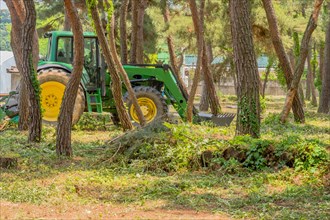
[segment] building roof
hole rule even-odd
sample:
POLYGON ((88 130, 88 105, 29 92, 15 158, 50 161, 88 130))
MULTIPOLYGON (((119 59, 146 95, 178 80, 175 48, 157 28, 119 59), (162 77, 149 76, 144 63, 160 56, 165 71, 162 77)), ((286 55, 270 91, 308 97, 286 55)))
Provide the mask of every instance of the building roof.
POLYGON ((7 73, 6 69, 11 67, 9 66, 15 65, 15 60, 12 52, 10 51, 0 51, 0 93, 9 93, 9 92, 11 89, 11 75, 7 73))
POLYGON ((0 65, 2 65, 2 63, 3 63, 14 56, 12 51, 0 51, 0 65))

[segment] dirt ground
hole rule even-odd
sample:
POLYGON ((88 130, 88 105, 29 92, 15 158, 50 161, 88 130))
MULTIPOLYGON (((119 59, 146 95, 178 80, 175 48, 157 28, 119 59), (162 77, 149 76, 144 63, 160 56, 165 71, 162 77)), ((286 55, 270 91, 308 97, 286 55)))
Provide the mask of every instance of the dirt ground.
POLYGON ((0 219, 36 219, 34 218, 43 219, 213 219, 225 220, 232 219, 228 216, 223 214, 216 214, 205 212, 197 212, 193 210, 183 209, 173 209, 151 208, 128 206, 106 205, 108 204, 100 205, 77 205, 73 204, 62 206, 64 205, 34 205, 23 203, 13 203, 4 201, 0 201, 0 219))

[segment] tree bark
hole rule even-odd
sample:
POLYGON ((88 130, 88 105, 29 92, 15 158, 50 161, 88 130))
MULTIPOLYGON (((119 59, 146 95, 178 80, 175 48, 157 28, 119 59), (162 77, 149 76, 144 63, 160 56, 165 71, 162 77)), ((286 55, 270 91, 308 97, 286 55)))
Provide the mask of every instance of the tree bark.
POLYGON ((305 96, 306 100, 311 100, 311 91, 312 75, 311 58, 311 48, 310 46, 308 50, 307 61, 307 65, 308 69, 307 67, 308 72, 307 70, 306 83, 306 89, 305 96))
MULTIPOLYGON (((202 89, 202 93, 200 102, 199 106, 199 110, 202 111, 208 111, 209 107, 209 102, 208 98, 209 96, 207 86, 205 82, 206 80, 204 75, 203 73, 202 89)), ((208 62, 210 66, 213 60, 213 57, 212 46, 210 42, 208 42, 206 46, 206 52, 208 56, 208 62)))
MULTIPOLYGON (((325 59, 324 56, 325 50, 325 46, 322 42, 319 49, 319 64, 320 78, 322 83, 324 76, 324 63, 325 59)), ((320 96, 321 98, 321 95, 320 96)))
POLYGON ((137 63, 136 56, 137 58, 137 47, 138 41, 137 43, 138 27, 138 10, 139 0, 133 0, 132 2, 131 0, 132 8, 132 26, 131 37, 130 56, 130 63, 134 63, 133 64, 137 63))
POLYGON ((71 29, 71 27, 69 17, 66 10, 65 9, 64 16, 64 21, 63 30, 66 31, 70 31, 71 29))
POLYGON ((110 73, 111 79, 111 84, 112 82, 111 88, 115 103, 119 119, 124 130, 130 130, 134 128, 131 122, 122 99, 122 85, 120 77, 115 67, 115 63, 112 59, 111 52, 103 27, 101 26, 101 22, 97 8, 94 1, 88 0, 88 5, 98 38, 102 51, 110 73))
POLYGON ((24 3, 25 14, 25 18, 21 28, 22 28, 21 36, 22 54, 22 76, 27 89, 27 92, 29 100, 29 131, 28 142, 40 142, 41 138, 42 119, 40 105, 40 88, 38 83, 37 78, 35 67, 33 60, 33 52, 35 31, 36 25, 36 14, 34 2, 33 0, 25 0, 24 3))
POLYGON ((137 36, 137 42, 139 42, 135 45, 137 46, 136 53, 136 62, 140 64, 143 64, 144 62, 144 35, 144 19, 145 11, 147 4, 146 0, 139 0, 138 15, 138 20, 137 27, 138 25, 137 36))
POLYGON ((73 71, 70 76, 70 78, 66 86, 61 106, 57 127, 56 150, 58 156, 63 155, 68 156, 72 156, 71 137, 72 119, 73 115, 74 105, 79 87, 81 79, 83 69, 84 57, 84 41, 82 25, 79 19, 78 13, 74 5, 71 0, 64 0, 65 10, 70 22, 72 28, 74 41, 74 52, 73 71))
POLYGON ((281 122, 283 123, 285 122, 292 107, 292 103, 297 92, 301 77, 303 73, 304 69, 304 63, 305 63, 308 52, 308 47, 312 34, 316 28, 317 26, 317 21, 323 0, 315 0, 313 12, 310 18, 303 37, 301 44, 300 50, 300 54, 295 70, 292 82, 290 87, 287 93, 285 102, 281 115, 281 122))
MULTIPOLYGON (((325 47, 323 63, 323 72, 322 83, 322 87, 320 96, 320 102, 318 110, 319 113, 326 113, 324 114, 330 113, 330 21, 329 19, 326 35, 325 47)), ((328 11, 330 11, 330 3, 328 3, 328 11)))
MULTIPOLYGON (((288 56, 285 50, 281 39, 279 30, 275 13, 271 0, 262 0, 266 14, 269 26, 270 35, 273 43, 274 48, 278 57, 282 70, 283 70, 287 86, 287 88, 289 88, 292 81, 293 74, 293 70, 288 56)), ((293 111, 295 121, 298 122, 304 123, 305 121, 303 106, 300 99, 299 99, 298 95, 295 95, 294 97, 292 109, 293 111)))
MULTIPOLYGON (((21 65, 22 61, 22 47, 21 42, 22 23, 24 22, 26 14, 25 11, 24 4, 22 0, 13 1, 5 0, 11 16, 12 25, 11 34, 11 45, 14 55, 16 65, 20 73, 22 73, 22 69, 21 65)), ((19 98, 19 113, 20 117, 19 119, 18 130, 28 130, 29 122, 28 124, 29 118, 29 102, 28 104, 29 99, 27 89, 22 77, 21 79, 19 90, 20 95, 19 98)), ((33 58, 35 69, 39 59, 39 55, 38 36, 36 30, 33 39, 34 43, 33 50, 32 55, 33 53, 33 58)))
POLYGON ((145 0, 136 0, 132 1, 132 29, 131 38, 130 59, 130 63, 139 63, 139 64, 143 63, 143 27, 146 4, 145 0))
POLYGON ((120 73, 125 85, 128 92, 130 98, 137 114, 139 121, 141 126, 144 126, 146 123, 143 113, 139 105, 133 89, 128 76, 126 72, 121 63, 116 50, 115 40, 114 31, 115 16, 113 15, 111 20, 110 37, 109 42, 110 40, 110 51, 115 64, 115 67, 116 71, 120 73))
MULTIPOLYGON (((292 69, 296 69, 295 68, 298 62, 300 54, 300 48, 299 35, 295 30, 293 33, 293 43, 294 41, 293 50, 293 54, 292 52, 294 62, 291 63, 292 69)), ((300 99, 303 106, 306 106, 305 101, 305 97, 304 95, 302 83, 300 81, 298 88, 298 95, 300 99)))
MULTIPOLYGON (((307 78, 309 78, 309 83, 310 93, 309 97, 311 98, 311 102, 312 106, 316 107, 317 105, 316 91, 314 83, 315 77, 315 68, 316 70, 315 64, 312 64, 312 51, 310 46, 308 53, 307 57, 307 61, 308 69, 307 75, 308 73, 307 78)), ((307 96, 307 88, 306 90, 306 98, 307 96)))
MULTIPOLYGON (((180 68, 177 61, 174 46, 172 36, 169 34, 166 39, 167 39, 167 43, 170 57, 170 61, 173 71, 176 76, 176 77, 178 80, 178 82, 177 82, 183 90, 185 97, 189 97, 188 89, 187 88, 181 76, 180 72, 180 68)), ((169 27, 170 23, 170 12, 168 7, 167 0, 162 0, 161 5, 162 3, 163 16, 165 24, 169 27)))
MULTIPOLYGON (((24 21, 25 17, 24 4, 20 1, 15 2, 6 0, 6 3, 11 15, 12 26, 11 33, 11 47, 13 51, 16 65, 20 73, 22 73, 22 57, 21 48, 22 48, 20 36, 22 31, 21 26, 24 21), (14 6, 16 2, 16 7, 14 6)), ((27 89, 23 77, 21 77, 19 87, 19 117, 18 130, 23 131, 28 130, 29 110, 28 96, 27 89)))
POLYGON ((202 66, 204 77, 205 83, 207 90, 208 97, 208 101, 210 105, 211 111, 213 115, 217 115, 220 113, 221 109, 218 96, 217 95, 214 83, 213 76, 213 75, 210 70, 210 60, 211 60, 207 52, 207 47, 204 38, 204 36, 202 36, 203 38, 203 51, 202 66))
POLYGON ((248 134, 254 137, 260 137, 260 106, 259 87, 260 83, 259 78, 256 57, 254 51, 251 22, 250 17, 250 6, 248 0, 244 0, 238 1, 234 0, 230 0, 230 13, 231 31, 234 55, 234 60, 236 69, 237 81, 237 89, 238 103, 237 114, 236 135, 243 135, 248 134))
POLYGON ((265 93, 268 81, 268 78, 272 67, 274 63, 274 60, 271 56, 268 61, 268 66, 267 64, 266 70, 264 82, 262 88, 262 94, 261 94, 264 99, 265 97, 265 93))
MULTIPOLYGON (((19 115, 18 130, 23 131, 28 130, 29 124, 30 113, 29 106, 29 101, 27 89, 23 76, 20 80, 19 89, 19 105, 18 103, 19 111, 19 115)), ((20 72, 21 74, 22 68, 23 67, 18 68, 21 69, 20 72)))
MULTIPOLYGON (((203 51, 203 24, 201 19, 199 18, 198 13, 197 5, 195 0, 189 0, 189 4, 192 15, 193 23, 194 23, 194 27, 197 37, 197 44, 198 52, 197 63, 194 77, 193 82, 189 96, 187 106, 187 120, 188 122, 192 122, 193 116, 193 111, 194 105, 193 105, 195 94, 196 96, 197 87, 200 79, 202 63, 203 51)), ((203 6, 204 0, 201 0, 201 10, 203 10, 203 6)))
POLYGON ((202 111, 208 111, 209 109, 208 92, 204 77, 204 75, 201 77, 203 77, 202 86, 202 92, 200 101, 199 106, 199 110, 202 111))
POLYGON ((129 0, 123 0, 121 4, 122 4, 120 8, 120 39, 121 57, 121 61, 123 64, 127 64, 128 62, 128 57, 127 40, 128 40, 127 35, 127 24, 126 26, 127 18, 127 14, 129 2, 129 0))

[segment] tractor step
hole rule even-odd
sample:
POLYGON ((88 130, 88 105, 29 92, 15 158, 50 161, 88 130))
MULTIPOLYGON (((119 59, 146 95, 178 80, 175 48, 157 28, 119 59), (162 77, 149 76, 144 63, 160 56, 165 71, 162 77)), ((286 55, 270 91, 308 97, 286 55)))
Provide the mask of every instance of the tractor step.
POLYGON ((99 89, 94 90, 96 91, 88 91, 86 92, 87 108, 88 112, 93 112, 93 108, 97 111, 95 112, 102 113, 103 111, 102 105, 101 90, 99 89))
POLYGON ((198 113, 197 122, 208 121, 212 121, 215 125, 220 126, 229 126, 233 120, 236 115, 237 114, 232 113, 228 113, 220 114, 216 116, 212 115, 213 114, 203 113, 198 113))

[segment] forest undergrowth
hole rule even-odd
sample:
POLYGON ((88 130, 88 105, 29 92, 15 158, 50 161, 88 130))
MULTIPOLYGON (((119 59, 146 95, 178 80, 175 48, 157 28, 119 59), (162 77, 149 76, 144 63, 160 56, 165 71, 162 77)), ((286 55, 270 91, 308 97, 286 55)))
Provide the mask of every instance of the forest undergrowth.
POLYGON ((193 125, 180 122, 175 125, 167 122, 148 125, 146 128, 124 133, 108 123, 109 115, 95 116, 86 113, 73 131, 73 158, 57 158, 55 150, 55 129, 51 127, 43 127, 43 141, 35 146, 27 144, 25 133, 19 133, 13 125, 0 133, 0 153, 2 157, 13 157, 18 159, 14 167, 2 168, 0 175, 0 202, 9 202, 13 204, 31 204, 63 207, 69 204, 82 205, 98 205, 105 204, 138 207, 143 210, 152 210, 158 208, 166 210, 182 209, 223 214, 231 218, 294 219, 327 219, 330 215, 330 115, 317 114, 313 108, 306 113, 306 124, 295 124, 292 119, 286 124, 279 123, 279 115, 274 109, 263 113, 260 139, 254 139, 248 136, 235 136, 235 122, 229 127, 216 127, 211 124, 193 125))

